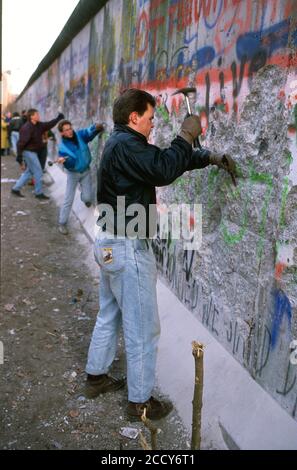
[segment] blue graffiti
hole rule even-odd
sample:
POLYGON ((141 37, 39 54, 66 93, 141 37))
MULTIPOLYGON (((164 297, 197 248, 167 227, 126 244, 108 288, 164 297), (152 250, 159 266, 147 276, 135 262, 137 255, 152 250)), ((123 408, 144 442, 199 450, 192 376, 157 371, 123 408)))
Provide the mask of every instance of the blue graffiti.
POLYGON ((297 46, 297 26, 292 35, 292 41, 294 46, 297 46))
POLYGON ((291 315, 292 317, 291 306, 288 298, 281 289, 276 289, 273 291, 274 303, 274 312, 272 328, 271 335, 271 345, 273 349, 277 342, 279 335, 280 331, 280 327, 283 319, 286 315, 288 322, 290 328, 291 326, 291 315))
POLYGON ((154 80, 156 76, 156 65, 155 60, 153 60, 149 62, 148 71, 148 80, 154 80))
POLYGON ((239 36, 237 40, 236 49, 238 60, 242 60, 244 56, 250 61, 258 51, 264 49, 267 53, 268 58, 272 53, 278 49, 286 47, 288 43, 289 31, 289 20, 285 20, 279 23, 278 23, 267 29, 254 32, 250 32, 243 35, 239 36))
POLYGON ((223 4, 223 0, 220 0, 220 3, 217 14, 212 23, 212 24, 209 23, 206 18, 206 15, 204 15, 204 19, 205 25, 207 28, 211 29, 216 25, 221 13, 223 4))
POLYGON ((70 63, 70 58, 68 58, 62 61, 61 59, 60 66, 60 70, 63 75, 66 74, 67 71, 70 71, 71 61, 70 63))
MULTIPOLYGON (((184 50, 189 48, 184 46, 174 53, 170 61, 169 60, 167 51, 161 51, 157 58, 154 57, 149 63, 147 68, 148 72, 148 80, 151 81, 156 80, 158 71, 163 68, 165 72, 167 78, 169 78, 173 70, 178 72, 178 79, 183 75, 183 69, 190 67, 194 71, 201 69, 211 63, 215 57, 215 52, 214 48, 210 46, 206 46, 199 49, 195 52, 189 60, 184 59, 186 55, 184 50), (164 65, 163 67, 158 64, 163 63, 164 65)), ((142 67, 138 69, 142 74, 142 67)), ((122 67, 126 69, 127 63, 122 67)), ((141 78, 139 75, 139 81, 141 78)))
POLYGON ((187 31, 185 31, 184 43, 187 45, 188 45, 193 41, 198 38, 198 32, 193 34, 190 38, 189 36, 189 40, 186 36, 187 35, 187 31))
POLYGON ((200 49, 197 50, 193 55, 190 61, 192 64, 193 70, 197 70, 202 68, 211 63, 215 57, 215 51, 213 47, 209 46, 205 46, 200 49), (195 67, 193 66, 193 62, 198 65, 195 67))

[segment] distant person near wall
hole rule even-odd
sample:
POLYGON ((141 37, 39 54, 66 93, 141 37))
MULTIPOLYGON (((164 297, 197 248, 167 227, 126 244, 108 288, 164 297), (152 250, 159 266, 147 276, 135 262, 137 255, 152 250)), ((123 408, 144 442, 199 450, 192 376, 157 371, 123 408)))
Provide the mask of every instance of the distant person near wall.
POLYGON ((94 124, 87 128, 81 129, 74 131, 71 122, 67 120, 64 120, 59 123, 58 128, 62 138, 58 149, 59 157, 57 162, 63 164, 67 174, 67 178, 66 191, 63 204, 59 216, 59 224, 58 228, 60 233, 67 235, 68 231, 67 225, 77 186, 79 183, 81 187, 81 199, 87 207, 91 207, 92 197, 92 188, 90 168, 91 158, 91 154, 88 145, 98 134, 103 132, 104 128, 103 124, 94 124))
POLYGON ((35 182, 35 197, 42 200, 47 200, 50 198, 43 193, 42 173, 43 174, 40 162, 37 154, 42 150, 43 144, 42 137, 44 133, 54 127, 65 116, 60 112, 56 118, 48 122, 41 122, 39 113, 37 109, 31 108, 27 113, 27 122, 20 129, 20 137, 17 146, 18 151, 17 160, 21 167, 24 171, 11 190, 13 194, 19 197, 24 197, 20 191, 23 186, 33 177, 35 182))
POLYGON ((12 113, 9 111, 5 113, 5 121, 8 125, 7 132, 8 130, 8 138, 9 146, 8 153, 9 155, 9 151, 11 146, 10 134, 9 127, 10 122, 12 118, 12 113))
POLYGON ((21 115, 22 121, 24 125, 27 121, 27 112, 26 110, 22 110, 21 115))
POLYGON ((8 129, 9 124, 7 121, 6 123, 5 116, 3 115, 1 115, 1 156, 4 156, 9 154, 9 150, 10 144, 9 146, 8 129))
POLYGON ((8 128, 10 136, 10 140, 12 149, 14 156, 17 156, 17 145, 19 138, 19 131, 23 124, 23 121, 21 117, 18 112, 14 112, 12 116, 12 118, 9 124, 8 128))
POLYGON ((151 220, 151 208, 156 206, 156 196, 155 187, 169 185, 186 171, 203 168, 213 164, 225 169, 234 175, 236 171, 235 163, 230 156, 217 154, 205 149, 193 150, 192 144, 201 132, 201 124, 198 116, 187 117, 184 121, 178 136, 172 140, 170 147, 163 150, 147 142, 153 126, 155 100, 153 96, 143 90, 131 89, 126 91, 114 101, 113 111, 114 129, 104 148, 98 174, 98 186, 97 199, 99 206, 99 217, 97 223, 101 229, 96 238, 94 247, 95 257, 100 267, 100 308, 89 349, 87 364, 86 397, 93 398, 102 393, 115 391, 125 386, 125 380, 113 377, 108 374, 116 354, 118 333, 121 323, 123 327, 127 365, 128 402, 126 412, 129 419, 140 420, 145 407, 148 419, 159 419, 165 417, 172 409, 171 403, 153 398, 152 391, 154 386, 157 349, 160 332, 156 290, 157 271, 155 258, 152 250, 151 239, 155 232, 152 225, 156 225, 156 219, 151 220), (144 214, 137 224, 131 225, 135 212, 144 214))

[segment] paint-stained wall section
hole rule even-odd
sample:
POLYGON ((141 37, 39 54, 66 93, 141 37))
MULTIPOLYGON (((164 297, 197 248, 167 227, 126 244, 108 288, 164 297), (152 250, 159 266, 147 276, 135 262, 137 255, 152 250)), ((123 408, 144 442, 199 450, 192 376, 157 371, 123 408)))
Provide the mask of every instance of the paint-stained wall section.
MULTIPOLYGON (((235 188, 227 174, 212 167, 186 174, 171 185, 158 191, 158 203, 203 203, 203 242, 200 251, 182 251, 179 241, 155 239, 154 247, 160 272, 176 295, 249 372, 293 417, 297 420, 297 367, 292 361, 292 341, 297 339, 297 76, 297 2, 292 0, 111 0, 73 40, 71 44, 43 75, 25 93, 18 104, 20 109, 37 106, 45 118, 54 116, 59 103, 75 126, 84 126, 95 120, 105 121, 107 126, 103 144, 112 128, 111 112, 113 100, 122 89, 133 86, 144 88, 156 96, 158 102, 152 141, 161 146, 166 146, 177 132, 186 112, 182 95, 171 96, 178 87, 197 86, 197 95, 191 97, 192 106, 202 119, 203 129, 202 144, 214 150, 227 151, 237 160, 241 175, 235 188)), ((101 158, 97 138, 92 147, 94 169, 101 158)))

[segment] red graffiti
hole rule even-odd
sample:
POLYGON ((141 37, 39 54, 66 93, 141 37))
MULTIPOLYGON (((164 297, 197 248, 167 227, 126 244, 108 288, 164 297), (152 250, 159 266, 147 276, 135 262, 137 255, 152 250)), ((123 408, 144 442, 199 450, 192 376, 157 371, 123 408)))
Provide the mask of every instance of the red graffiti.
POLYGON ((140 58, 144 56, 146 52, 148 46, 149 22, 146 11, 143 11, 138 19, 137 23, 136 34, 136 41, 137 57, 140 58))
POLYGON ((275 279, 278 281, 280 281, 282 276, 282 274, 285 268, 286 268, 286 264, 281 262, 278 262, 275 266, 275 279))
POLYGON ((149 26, 149 27, 152 32, 152 38, 153 36, 152 43, 152 49, 153 53, 156 53, 157 37, 157 30, 159 26, 164 24, 165 22, 165 18, 163 17, 158 17, 160 18, 156 18, 150 21, 149 26))

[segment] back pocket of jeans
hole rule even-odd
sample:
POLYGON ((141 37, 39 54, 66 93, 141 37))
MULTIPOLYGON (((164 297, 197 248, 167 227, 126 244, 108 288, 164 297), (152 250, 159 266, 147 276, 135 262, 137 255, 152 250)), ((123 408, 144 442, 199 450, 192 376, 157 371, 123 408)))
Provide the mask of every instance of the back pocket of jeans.
POLYGON ((124 269, 126 260, 126 247, 125 242, 118 242, 114 243, 106 241, 107 242, 100 242, 95 244, 95 257, 97 261, 100 266, 105 272, 114 273, 122 271, 124 269))

